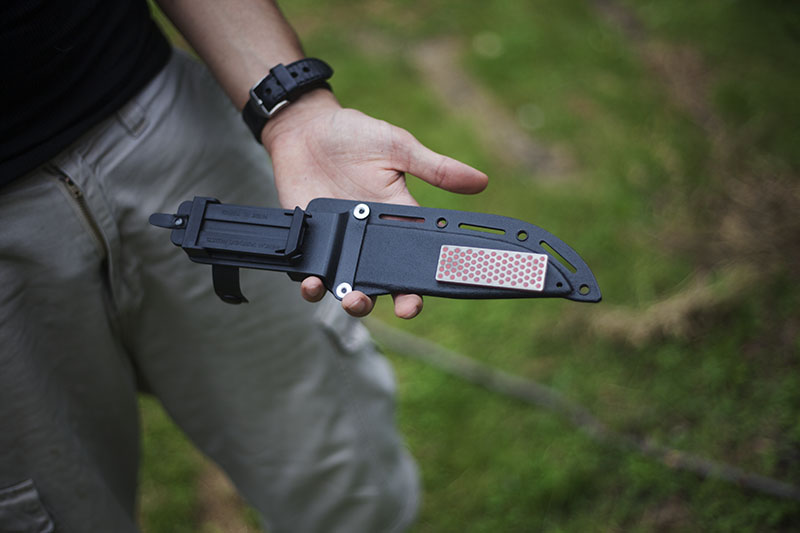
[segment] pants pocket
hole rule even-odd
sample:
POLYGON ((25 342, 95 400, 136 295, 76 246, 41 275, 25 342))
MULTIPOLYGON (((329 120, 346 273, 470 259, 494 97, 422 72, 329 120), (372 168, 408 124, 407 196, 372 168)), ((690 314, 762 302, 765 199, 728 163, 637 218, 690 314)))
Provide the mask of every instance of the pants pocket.
POLYGON ((55 527, 51 517, 39 499, 39 495, 32 480, 28 479, 12 486, 0 489, 0 531, 10 533, 50 533, 54 531, 55 527))

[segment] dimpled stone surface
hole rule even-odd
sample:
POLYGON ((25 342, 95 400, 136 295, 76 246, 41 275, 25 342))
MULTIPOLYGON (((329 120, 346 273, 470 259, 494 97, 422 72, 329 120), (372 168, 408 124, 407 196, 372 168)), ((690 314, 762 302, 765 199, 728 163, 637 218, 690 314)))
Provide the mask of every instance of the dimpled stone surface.
POLYGON ((549 257, 544 254, 448 245, 443 245, 440 249, 439 259, 437 265, 436 279, 441 282, 532 291, 543 291, 549 257))

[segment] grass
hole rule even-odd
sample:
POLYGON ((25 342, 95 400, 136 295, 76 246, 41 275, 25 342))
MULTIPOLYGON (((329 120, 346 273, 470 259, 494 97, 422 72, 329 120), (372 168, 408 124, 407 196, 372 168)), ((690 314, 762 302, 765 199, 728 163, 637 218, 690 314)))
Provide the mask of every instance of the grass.
POLYGON ((200 454, 192 446, 187 439, 172 423, 154 398, 144 395, 140 400, 143 439, 140 482, 140 521, 143 530, 149 532, 160 532, 189 533, 197 530, 194 524, 196 512, 196 496, 195 485, 202 467, 200 454))
MULTIPOLYGON (((492 177, 489 189, 477 197, 458 197, 410 179, 411 190, 424 205, 508 214, 541 225, 575 247, 594 270, 604 292, 604 303, 593 307, 558 301, 459 301, 428 299, 422 318, 403 324, 392 319, 389 302, 381 302, 376 314, 393 324, 498 367, 547 384, 588 407, 610 427, 800 485, 800 291, 787 258, 796 257, 796 233, 767 264, 753 263, 762 272, 755 287, 742 287, 716 308, 698 311, 681 334, 656 335, 640 343, 625 342, 591 329, 592 315, 622 309, 635 316, 699 278, 713 280, 752 243, 731 237, 722 220, 740 220, 745 225, 795 204, 800 160, 800 104, 797 98, 800 12, 791 2, 698 4, 679 0, 617 3, 640 19, 648 40, 637 42, 584 1, 480 2, 382 0, 372 2, 299 0, 283 7, 302 33, 308 54, 323 57, 336 67, 334 85, 341 102, 407 128, 430 147, 483 169, 492 177), (482 144, 468 111, 456 115, 433 93, 408 52, 421 43, 446 36, 461 44, 460 68, 487 91, 543 145, 565 147, 575 166, 561 177, 529 172, 482 144), (702 67, 694 93, 720 122, 728 148, 720 156, 719 139, 680 102, 648 58, 648 42, 668 52, 689 51, 702 67), (740 216, 729 192, 732 184, 774 181, 787 188, 774 204, 754 204, 753 214, 740 216)), ((800 505, 687 474, 592 441, 556 416, 476 388, 392 353, 399 385, 399 423, 422 470, 426 502, 414 532, 485 531, 791 531, 800 525, 800 505)), ((200 460, 150 401, 143 402, 145 429, 142 512, 146 532, 178 531, 176 524, 191 524, 193 484, 200 460)))

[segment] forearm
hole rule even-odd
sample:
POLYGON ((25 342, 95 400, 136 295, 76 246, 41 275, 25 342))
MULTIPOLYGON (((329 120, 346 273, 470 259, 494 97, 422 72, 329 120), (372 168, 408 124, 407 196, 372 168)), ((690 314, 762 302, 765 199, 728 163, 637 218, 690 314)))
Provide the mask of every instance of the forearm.
POLYGON ((205 62, 237 108, 242 109, 249 96, 249 89, 278 63, 288 64, 305 56, 296 34, 272 0, 157 0, 161 8, 205 62))
MULTIPOLYGON (((444 189, 467 193, 478 192, 486 186, 486 176, 477 170, 427 149, 406 131, 352 110, 341 109, 333 94, 325 89, 318 89, 305 93, 268 120, 261 134, 261 142, 271 155, 279 199, 284 208, 305 207, 314 197, 350 198, 387 203, 416 204, 404 181, 407 172, 444 189)), ((250 88, 279 63, 288 64, 305 57, 298 39, 273 0, 157 0, 167 15, 204 60, 238 109, 242 109, 248 100, 250 88)), ((395 313, 405 318, 414 317, 422 307, 421 297, 414 295, 395 295, 395 313)), ((372 301, 362 293, 354 291, 344 297, 342 304, 351 314, 362 316, 372 309, 372 301)), ((306 300, 317 301, 324 295, 325 289, 320 279, 311 277, 304 281, 302 291, 306 300)))

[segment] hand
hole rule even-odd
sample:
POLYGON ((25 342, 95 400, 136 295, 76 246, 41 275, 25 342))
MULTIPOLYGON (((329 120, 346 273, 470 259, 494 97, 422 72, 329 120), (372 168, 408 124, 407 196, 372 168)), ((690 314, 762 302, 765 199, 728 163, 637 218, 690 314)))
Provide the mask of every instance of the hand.
MULTIPOLYGON (((306 94, 270 120, 262 134, 262 141, 271 155, 280 204, 285 208, 304 207, 315 197, 327 197, 413 205, 418 205, 406 187, 405 172, 410 173, 435 186, 457 193, 478 193, 486 187, 488 179, 485 174, 455 160, 427 149, 406 131, 353 110, 341 108, 332 93, 323 89, 306 94)), ((401 318, 414 318, 422 309, 422 298, 416 294, 393 294, 396 315, 401 318)), ((364 316, 372 310, 374 302, 362 292, 354 291, 344 297, 341 304, 352 316, 364 316)), ((311 277, 303 281, 300 292, 307 301, 318 301, 325 295, 325 288, 319 278, 311 277)))

